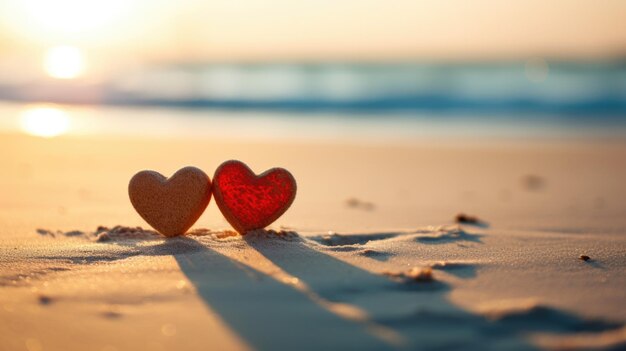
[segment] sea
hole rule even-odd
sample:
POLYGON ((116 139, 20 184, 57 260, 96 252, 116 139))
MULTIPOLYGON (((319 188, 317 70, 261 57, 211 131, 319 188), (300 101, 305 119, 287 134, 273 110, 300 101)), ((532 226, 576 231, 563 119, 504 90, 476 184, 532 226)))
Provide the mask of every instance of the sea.
MULTIPOLYGON (((75 130, 97 132, 134 132, 164 134, 181 133, 191 135, 216 133, 275 138, 287 133, 296 138, 316 137, 347 138, 378 137, 407 139, 432 136, 493 135, 506 137, 577 136, 626 137, 626 59, 599 61, 555 61, 538 58, 518 61, 474 62, 393 62, 371 63, 331 62, 300 63, 187 63, 142 65, 121 70, 98 82, 72 81, 33 81, 8 84, 0 80, 0 114, 16 119, 26 110, 45 103, 74 116, 84 126, 75 130)), ((5 128, 13 123, 5 121, 5 128)))

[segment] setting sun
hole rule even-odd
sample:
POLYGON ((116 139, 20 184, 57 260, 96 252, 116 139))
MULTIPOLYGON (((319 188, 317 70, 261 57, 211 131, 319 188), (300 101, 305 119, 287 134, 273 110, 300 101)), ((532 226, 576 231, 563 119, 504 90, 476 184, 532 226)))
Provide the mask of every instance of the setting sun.
POLYGON ((85 66, 85 57, 82 51, 76 47, 68 46, 60 46, 49 49, 46 53, 44 60, 44 69, 49 76, 60 79, 72 79, 78 77, 84 72, 85 66))
POLYGON ((58 108, 46 106, 40 106, 38 107, 31 107, 22 112, 20 120, 21 129, 26 133, 35 136, 50 138, 64 134, 69 130, 71 122, 69 115, 64 111, 58 108))

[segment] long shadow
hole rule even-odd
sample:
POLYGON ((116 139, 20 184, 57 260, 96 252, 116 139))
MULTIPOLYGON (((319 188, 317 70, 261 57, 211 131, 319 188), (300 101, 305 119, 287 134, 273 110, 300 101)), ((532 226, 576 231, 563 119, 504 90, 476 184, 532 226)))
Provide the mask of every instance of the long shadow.
POLYGON ((449 303, 445 298, 445 294, 450 288, 442 282, 429 282, 409 284, 395 282, 385 277, 373 274, 309 247, 304 240, 281 243, 276 240, 272 242, 255 237, 246 237, 245 240, 258 251, 282 269, 304 282, 318 295, 331 302, 349 303, 365 311, 374 322, 390 328, 402 336, 408 349, 420 350, 441 349, 490 349, 496 346, 511 349, 534 349, 523 341, 504 334, 504 330, 493 331, 494 326, 483 318, 463 311, 449 303), (485 330, 489 330, 489 338, 485 334, 485 330))
MULTIPOLYGON (((291 241, 250 236, 246 236, 244 241, 285 271, 304 282, 313 293, 329 302, 343 302, 358 307, 368 313, 372 322, 386 327, 401 335, 406 342, 406 349, 425 350, 530 350, 535 348, 520 337, 527 332, 567 333, 604 331, 618 328, 622 325, 601 321, 588 321, 563 311, 541 306, 516 313, 509 313, 494 320, 466 312, 451 304, 445 296, 451 288, 442 282, 409 284, 396 282, 361 269, 314 249, 302 237, 291 241)), ((142 241, 124 240, 115 243, 128 248, 115 254, 100 257, 96 260, 114 260, 137 256, 173 255, 182 271, 195 286, 199 295, 210 309, 219 314, 223 321, 253 349, 266 350, 322 350, 331 349, 385 350, 394 348, 368 332, 364 324, 345 319, 329 311, 324 305, 312 300, 310 296, 259 271, 229 258, 191 238, 181 237, 167 240, 157 245, 138 245, 142 241)), ((94 253, 86 252, 74 258, 78 260, 94 253)))
POLYGON ((178 238, 177 240, 197 249, 186 253, 173 255, 182 271, 194 285, 197 291, 209 308, 218 313, 227 324, 254 349, 263 350, 323 350, 338 349, 383 350, 392 348, 370 334, 359 324, 343 319, 328 311, 291 286, 284 284, 265 274, 231 259, 189 238, 178 238))
POLYGON ((245 237, 248 243, 267 258, 287 272, 303 281, 313 291, 328 301, 348 303, 360 308, 368 313, 372 321, 392 329, 404 337, 408 349, 423 350, 450 350, 454 349, 475 350, 505 349, 510 350, 531 350, 536 348, 522 338, 526 332, 541 331, 561 333, 604 330, 620 327, 609 323, 588 322, 568 313, 542 307, 530 310, 525 314, 494 321, 481 316, 466 312, 451 304, 446 297, 449 287, 442 282, 415 282, 411 284, 393 282, 385 277, 373 274, 314 249, 302 239, 298 241, 281 243, 276 240, 269 242, 257 237, 245 237), (550 317, 539 326, 533 326, 535 322, 542 320, 536 316, 550 317))
POLYGON ((139 256, 173 256, 183 272, 194 286, 207 307, 218 314, 227 325, 253 349, 260 350, 330 350, 334 349, 389 350, 394 348, 373 335, 360 324, 342 318, 332 313, 290 285, 284 284, 257 270, 233 260, 191 238, 185 237, 170 238, 156 245, 144 245, 149 239, 120 239, 109 242, 122 248, 113 252, 84 252, 74 256, 40 256, 45 259, 62 259, 66 261, 96 263, 102 261, 114 261, 139 256))

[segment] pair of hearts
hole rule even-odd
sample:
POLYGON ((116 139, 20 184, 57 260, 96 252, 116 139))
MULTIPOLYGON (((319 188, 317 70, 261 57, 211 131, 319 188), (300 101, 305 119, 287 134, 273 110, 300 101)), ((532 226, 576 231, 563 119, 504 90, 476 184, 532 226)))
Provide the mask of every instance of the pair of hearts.
POLYGON ((169 179, 154 171, 141 171, 132 178, 129 185, 129 196, 133 206, 143 219, 161 234, 170 237, 184 234, 200 217, 208 205, 212 196, 226 219, 241 235, 249 231, 266 227, 280 217, 290 206, 295 198, 297 186, 294 177, 284 168, 273 168, 257 176, 250 168, 240 161, 231 160, 225 162, 218 167, 211 182, 210 178, 200 169, 193 167, 187 167, 178 171, 169 179))

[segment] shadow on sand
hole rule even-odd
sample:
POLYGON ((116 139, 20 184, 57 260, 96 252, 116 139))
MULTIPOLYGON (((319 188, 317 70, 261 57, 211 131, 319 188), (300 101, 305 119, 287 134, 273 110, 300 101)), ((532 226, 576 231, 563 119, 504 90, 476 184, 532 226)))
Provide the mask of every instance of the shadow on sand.
POLYGON ((315 350, 348 349, 368 350, 389 349, 388 345, 369 334, 362 326, 343 319, 321 307, 298 290, 248 266, 239 263, 189 238, 179 238, 190 245, 196 246, 199 250, 188 254, 174 255, 182 271, 194 285, 198 292, 209 308, 218 313, 227 324, 254 349, 265 350, 315 350))
POLYGON ((209 309, 217 313, 227 325, 251 347, 260 350, 378 350, 399 349, 422 350, 532 350, 536 348, 524 339, 524 334, 530 332, 566 333, 609 330, 620 326, 607 323, 586 321, 568 313, 549 308, 540 307, 494 320, 462 310, 448 301, 447 297, 450 287, 443 282, 420 283, 399 283, 361 269, 316 250, 301 237, 291 241, 248 236, 243 239, 250 247, 243 250, 254 249, 289 274, 303 282, 317 298, 255 269, 232 259, 191 238, 171 239, 142 253, 148 255, 173 254, 182 271, 193 284, 209 309), (331 311, 325 302, 348 304, 365 312, 368 320, 360 321, 344 317, 331 311), (402 341, 398 344, 386 342, 367 327, 373 324, 383 326, 399 336, 402 341))
MULTIPOLYGON (((287 239, 262 230, 260 235, 251 235, 218 245, 232 245, 228 250, 240 250, 240 255, 263 255, 268 261, 258 263, 264 265, 272 263, 298 281, 298 285, 280 280, 214 250, 201 239, 181 237, 164 240, 151 231, 135 228, 118 227, 111 229, 106 228, 107 243, 118 246, 113 250, 93 248, 63 255, 42 254, 32 258, 82 264, 116 261, 138 256, 173 256, 208 308, 220 316, 225 323, 253 349, 266 350, 378 350, 399 349, 422 350, 530 350, 535 348, 524 337, 535 332, 568 336, 591 336, 625 327, 611 321, 583 319, 568 312, 546 306, 531 306, 502 311, 486 316, 470 313, 455 306, 446 297, 452 287, 443 282, 417 282, 411 279, 396 281, 364 270, 316 249, 321 246, 334 251, 351 251, 375 259, 384 260, 390 254, 375 250, 363 250, 363 245, 372 240, 390 240, 404 233, 381 233, 325 236, 304 238, 294 233, 287 239), (359 318, 344 312, 360 310, 359 318)), ((419 245, 471 242, 482 244, 481 236, 460 230, 434 232, 415 232, 412 240, 419 245)), ((454 262, 432 267, 468 279, 476 276, 476 266, 470 263, 454 262)), ((80 235, 100 242, 99 231, 80 235)), ((626 345, 622 342, 603 347, 612 350, 623 349, 626 345)), ((603 265, 592 260, 584 263, 603 270, 603 265)))
POLYGON ((436 281, 432 282, 399 283, 390 280, 386 277, 371 273, 311 248, 303 239, 295 242, 276 243, 254 237, 244 237, 248 244, 285 271, 303 281, 308 287, 322 298, 332 302, 350 304, 366 312, 372 322, 389 328, 399 334, 403 341, 403 346, 399 349, 422 350, 488 350, 492 349, 523 350, 531 350, 536 349, 510 330, 491 322, 483 317, 466 312, 451 304, 445 296, 451 288, 445 283, 436 281))

